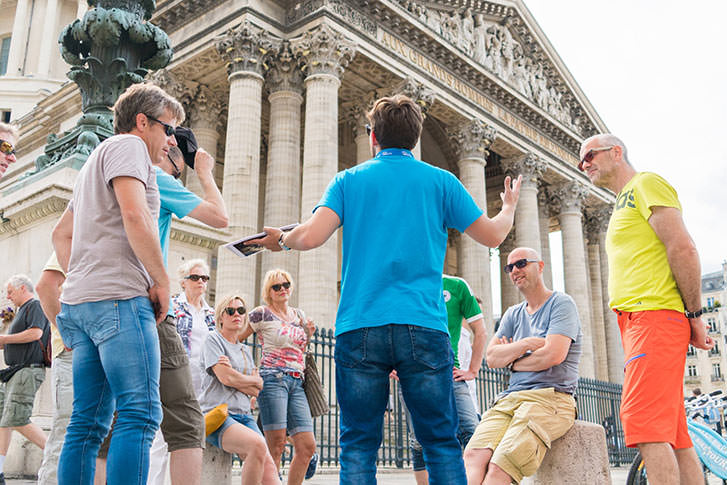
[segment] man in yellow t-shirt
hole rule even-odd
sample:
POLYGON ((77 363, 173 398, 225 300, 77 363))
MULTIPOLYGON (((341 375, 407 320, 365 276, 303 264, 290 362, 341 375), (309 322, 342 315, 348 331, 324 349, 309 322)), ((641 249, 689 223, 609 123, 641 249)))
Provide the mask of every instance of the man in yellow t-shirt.
POLYGON ((688 434, 683 399, 683 375, 688 344, 703 349, 710 349, 714 345, 701 318, 701 279, 699 257, 694 244, 684 224, 676 191, 660 176, 647 172, 637 172, 628 160, 626 147, 620 139, 610 134, 601 134, 586 139, 581 146, 579 167, 595 185, 609 189, 618 194, 607 232, 606 249, 608 257, 610 306, 617 312, 625 358, 625 374, 622 399, 621 416, 627 446, 638 447, 645 462, 649 482, 666 484, 698 483, 702 480, 701 467, 688 434))

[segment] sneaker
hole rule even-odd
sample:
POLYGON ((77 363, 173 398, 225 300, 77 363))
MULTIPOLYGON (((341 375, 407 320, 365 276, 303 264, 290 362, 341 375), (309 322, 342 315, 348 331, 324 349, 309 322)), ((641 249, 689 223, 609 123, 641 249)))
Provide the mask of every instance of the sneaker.
MULTIPOLYGON (((314 476, 317 469, 317 464, 319 460, 319 455, 315 452, 310 461, 306 472, 305 477, 306 480, 311 478, 314 476)), ((2 483, 0 483, 0 485, 2 485, 2 483)))

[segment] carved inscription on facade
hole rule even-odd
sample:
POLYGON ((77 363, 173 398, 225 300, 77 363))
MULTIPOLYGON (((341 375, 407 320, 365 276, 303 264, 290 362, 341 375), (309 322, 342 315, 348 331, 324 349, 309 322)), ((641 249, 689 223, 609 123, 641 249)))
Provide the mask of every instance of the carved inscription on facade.
POLYGON ((579 162, 575 156, 558 145, 545 137, 536 130, 496 104, 478 91, 463 81, 406 44, 401 40, 380 28, 377 35, 378 41, 383 45, 407 60, 418 66, 437 79, 461 95, 472 101, 516 131, 555 155, 562 160, 574 165, 579 162))

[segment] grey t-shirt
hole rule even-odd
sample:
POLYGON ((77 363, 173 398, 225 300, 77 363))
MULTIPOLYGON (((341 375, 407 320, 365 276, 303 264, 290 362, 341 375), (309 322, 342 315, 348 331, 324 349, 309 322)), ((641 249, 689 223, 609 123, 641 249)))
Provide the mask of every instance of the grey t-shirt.
POLYGON ((154 221, 158 218, 160 201, 155 172, 146 145, 141 138, 134 135, 122 134, 108 138, 95 149, 79 173, 69 207, 73 212, 73 239, 69 267, 61 299, 66 304, 133 298, 139 296, 146 296, 153 283, 144 267, 131 248, 124 227, 120 209, 112 184, 113 179, 119 177, 131 177, 139 180, 145 185, 147 202, 154 221))
POLYGON ((245 415, 251 412, 249 396, 234 388, 226 386, 219 381, 212 368, 217 364, 220 356, 225 355, 229 358, 232 368, 244 375, 252 375, 255 366, 249 346, 239 343, 233 344, 226 340, 216 329, 208 335, 205 341, 199 361, 202 374, 202 391, 198 398, 201 409, 204 414, 222 403, 228 403, 228 413, 245 415))
POLYGON ((42 310, 39 300, 35 299, 31 299, 19 307, 16 315, 10 326, 8 335, 16 334, 31 328, 40 328, 43 332, 39 346, 39 341, 35 341, 19 344, 13 344, 9 343, 5 344, 4 353, 4 357, 6 365, 29 364, 44 364, 44 358, 41 344, 44 348, 48 340, 50 330, 49 323, 42 310))
POLYGON ((567 356, 563 362, 546 370, 534 372, 526 371, 517 371, 512 373, 508 387, 503 394, 511 392, 552 387, 557 391, 572 393, 576 391, 578 376, 578 367, 582 349, 582 337, 581 326, 576 306, 573 300, 570 296, 560 292, 554 291, 550 298, 531 316, 526 309, 527 302, 523 302, 508 309, 503 316, 496 337, 504 336, 517 341, 531 336, 544 338, 554 334, 566 336, 572 340, 567 356))

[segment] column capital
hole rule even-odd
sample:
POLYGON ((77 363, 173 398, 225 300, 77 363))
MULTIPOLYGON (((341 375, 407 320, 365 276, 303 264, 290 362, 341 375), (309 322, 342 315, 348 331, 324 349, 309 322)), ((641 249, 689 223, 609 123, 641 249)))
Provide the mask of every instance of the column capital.
POLYGON ((594 208, 590 208, 584 211, 584 217, 587 237, 591 244, 596 244, 599 240, 599 236, 607 230, 608 225, 612 211, 612 207, 608 205, 600 205, 594 208))
POLYGON ((151 83, 161 88, 168 94, 172 96, 180 102, 188 113, 193 100, 197 91, 199 85, 195 82, 186 80, 182 82, 172 71, 165 69, 161 69, 152 72, 148 78, 151 83))
POLYGON ((367 134, 365 128, 365 126, 368 122, 367 114, 375 99, 376 94, 374 92, 370 92, 364 95, 363 99, 349 103, 344 103, 342 108, 345 120, 352 129, 355 137, 362 136, 367 134))
POLYGON ((246 20, 240 24, 226 31, 216 39, 216 48, 226 64, 229 75, 239 72, 251 72, 262 76, 267 68, 265 63, 281 41, 273 37, 269 33, 246 20))
POLYGON ((324 23, 290 40, 291 52, 303 62, 303 70, 307 77, 319 74, 328 74, 340 79, 345 69, 355 54, 355 43, 324 23))
POLYGON ((516 240, 516 232, 514 227, 513 227, 502 243, 498 247, 501 255, 506 258, 509 253, 517 247, 516 240))
POLYGON ((486 159, 489 153, 488 150, 495 138, 496 134, 496 129, 476 118, 463 122, 449 134, 453 141, 460 161, 465 160, 480 160, 484 167, 486 163, 486 159))
POLYGON ((270 66, 266 78, 270 94, 280 91, 289 91, 302 94, 303 88, 303 74, 296 58, 291 48, 289 41, 285 40, 281 44, 277 53, 270 58, 270 66))
POLYGON ((503 167, 506 174, 516 178, 519 174, 523 176, 523 185, 531 185, 536 187, 548 165, 535 153, 529 152, 518 157, 502 160, 503 167))
POLYGON ((208 86, 200 84, 191 104, 189 119, 190 124, 213 128, 217 128, 220 117, 220 113, 224 111, 225 104, 222 94, 214 91, 208 86))
POLYGON ((420 106, 423 115, 426 115, 426 113, 433 103, 435 99, 436 95, 433 90, 428 88, 421 83, 410 77, 408 77, 394 89, 396 93, 401 93, 412 99, 416 103, 420 106))
POLYGON ((588 188, 577 180, 563 182, 555 187, 551 192, 551 204, 557 215, 576 212, 580 215, 583 202, 588 194, 588 188))

